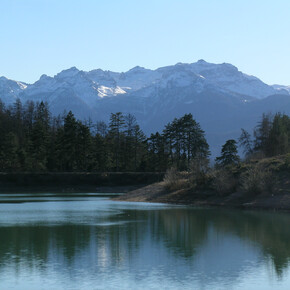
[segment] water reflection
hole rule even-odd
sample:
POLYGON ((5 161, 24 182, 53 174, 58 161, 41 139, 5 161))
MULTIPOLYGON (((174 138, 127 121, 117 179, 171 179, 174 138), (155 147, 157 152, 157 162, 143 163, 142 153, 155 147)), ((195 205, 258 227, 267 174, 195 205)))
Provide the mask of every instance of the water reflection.
POLYGON ((255 212, 215 209, 196 209, 180 207, 159 207, 148 205, 129 205, 125 203, 114 203, 109 201, 92 199, 87 201, 48 203, 15 204, 9 208, 0 206, 0 280, 5 285, 19 279, 25 284, 25 275, 31 275, 43 282, 44 277, 50 277, 59 288, 75 285, 79 288, 84 288, 99 284, 100 288, 107 286, 112 288, 120 286, 153 288, 158 286, 191 288, 194 284, 197 288, 244 287, 247 280, 260 285, 263 279, 268 283, 270 278, 283 284, 289 282, 290 240, 290 215, 283 213, 255 212))

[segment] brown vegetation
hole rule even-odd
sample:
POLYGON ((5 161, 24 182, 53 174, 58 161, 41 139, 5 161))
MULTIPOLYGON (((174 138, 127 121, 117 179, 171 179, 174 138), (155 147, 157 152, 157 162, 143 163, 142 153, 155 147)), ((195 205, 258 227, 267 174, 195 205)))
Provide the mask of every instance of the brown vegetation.
POLYGON ((203 179, 197 180, 193 178, 197 175, 187 172, 179 172, 173 168, 167 171, 163 182, 157 183, 144 188, 141 188, 118 198, 119 200, 138 201, 161 202, 181 204, 206 205, 233 206, 251 208, 256 207, 263 208, 290 209, 290 175, 289 171, 290 157, 289 155, 280 156, 262 159, 252 159, 238 165, 214 169, 203 174, 203 179))

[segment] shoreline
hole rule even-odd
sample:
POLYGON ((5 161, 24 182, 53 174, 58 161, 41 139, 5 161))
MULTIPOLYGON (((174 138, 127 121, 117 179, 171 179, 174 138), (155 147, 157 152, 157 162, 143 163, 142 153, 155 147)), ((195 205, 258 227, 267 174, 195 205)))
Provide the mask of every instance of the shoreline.
POLYGON ((64 193, 85 192, 112 193, 117 192, 121 193, 128 192, 152 183, 157 182, 163 179, 164 173, 148 172, 0 172, 0 193, 43 192, 50 192, 48 191, 64 193))
POLYGON ((284 193, 272 195, 266 194, 252 195, 248 195, 238 192, 225 196, 216 194, 218 193, 197 191, 195 192, 191 189, 185 189, 174 191, 166 190, 163 182, 159 182, 134 190, 130 191, 121 196, 110 198, 116 201, 141 202, 162 203, 169 204, 193 206, 218 207, 242 209, 264 210, 285 211, 290 212, 290 194, 284 193))
POLYGON ((116 193, 121 194, 125 194, 131 191, 136 190, 147 185, 130 185, 126 186, 96 186, 98 187, 92 186, 76 186, 72 187, 54 186, 48 187, 50 186, 33 186, 17 187, 19 186, 11 187, 2 187, 0 191, 0 195, 12 194, 10 195, 17 194, 25 194, 29 193, 34 194, 45 194, 49 193, 54 194, 64 194, 62 195, 71 194, 93 193, 98 194, 114 194, 116 193))

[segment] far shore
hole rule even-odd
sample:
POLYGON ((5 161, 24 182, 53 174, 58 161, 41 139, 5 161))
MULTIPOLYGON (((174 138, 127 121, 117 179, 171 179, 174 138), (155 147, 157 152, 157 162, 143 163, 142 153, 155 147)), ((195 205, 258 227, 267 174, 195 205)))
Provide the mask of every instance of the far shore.
POLYGON ((68 187, 62 186, 23 186, 25 187, 16 186, 2 187, 0 193, 0 197, 4 194, 12 194, 10 195, 17 194, 45 194, 49 193, 62 194, 66 195, 73 194, 91 193, 95 193, 99 196, 101 194, 108 194, 106 195, 113 194, 111 195, 120 194, 126 194, 126 193, 140 188, 147 185, 144 184, 140 185, 116 186, 66 186, 68 187))
POLYGON ((125 193, 155 182, 162 180, 164 176, 164 173, 152 172, 0 172, 0 193, 28 193, 32 192, 37 193, 45 193, 49 192, 62 193, 78 193, 85 192, 108 193, 125 193))

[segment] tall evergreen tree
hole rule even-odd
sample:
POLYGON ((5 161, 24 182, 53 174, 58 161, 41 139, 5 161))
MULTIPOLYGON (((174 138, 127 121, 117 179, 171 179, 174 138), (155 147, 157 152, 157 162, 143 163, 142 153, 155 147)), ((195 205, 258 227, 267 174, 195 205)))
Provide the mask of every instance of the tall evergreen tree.
POLYGON ((242 129, 241 130, 242 132, 239 138, 239 144, 244 148, 244 152, 246 155, 247 156, 251 155, 253 152, 253 141, 251 140, 251 136, 246 130, 242 129))
POLYGON ((70 110, 69 112, 66 117, 65 116, 63 130, 59 130, 59 134, 58 155, 59 159, 61 162, 61 166, 63 170, 72 171, 76 169, 77 151, 77 136, 78 124, 72 112, 70 110))
POLYGON ((115 167, 116 171, 119 171, 120 163, 121 147, 121 143, 123 135, 123 131, 125 123, 124 115, 120 112, 118 112, 114 114, 112 113, 110 117, 110 122, 109 127, 110 129, 109 134, 112 141, 112 145, 114 153, 115 167))
POLYGON ((18 157, 17 153, 19 145, 17 136, 12 132, 9 132, 1 138, 0 149, 0 170, 3 171, 18 170, 19 166, 20 166, 18 157))
POLYGON ((34 120, 30 137, 30 146, 29 150, 33 165, 32 163, 33 168, 40 170, 45 170, 47 167, 48 150, 50 133, 50 113, 46 104, 42 102, 38 104, 37 103, 35 113, 34 120))
POLYGON ((177 167, 183 169, 188 168, 191 160, 207 159, 210 153, 208 144, 204 136, 204 132, 201 128, 199 124, 193 118, 192 114, 185 114, 184 116, 178 119, 176 118, 170 123, 166 125, 163 135, 167 143, 167 148, 169 148, 169 154, 171 157, 172 164, 175 163, 177 167))
POLYGON ((94 167, 91 153, 92 151, 92 139, 89 127, 83 124, 79 121, 77 122, 77 126, 76 147, 75 146, 76 153, 76 165, 78 169, 78 170, 85 171, 89 170, 94 167))
POLYGON ((272 116, 269 114, 263 114, 262 117, 261 121, 259 122, 254 131, 255 142, 254 146, 254 150, 257 151, 261 151, 266 152, 268 144, 270 132, 272 125, 272 116))
POLYGON ((281 113, 277 113, 274 117, 268 139, 266 153, 269 156, 284 154, 290 152, 290 118, 286 115, 282 115, 281 113))
POLYGON ((236 165, 239 163, 240 159, 238 155, 237 144, 237 143, 235 140, 231 139, 229 140, 227 140, 225 144, 222 146, 221 155, 215 159, 217 165, 223 167, 227 166, 228 165, 236 165))

